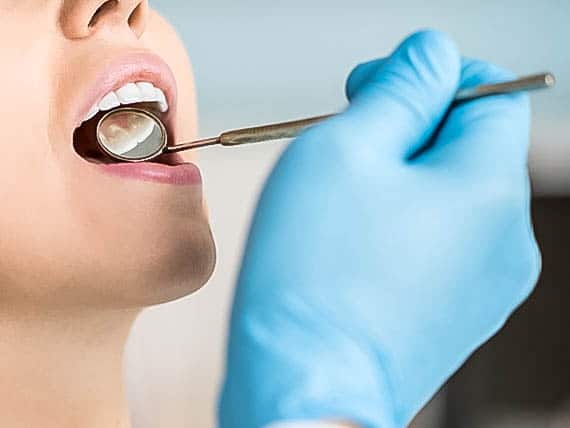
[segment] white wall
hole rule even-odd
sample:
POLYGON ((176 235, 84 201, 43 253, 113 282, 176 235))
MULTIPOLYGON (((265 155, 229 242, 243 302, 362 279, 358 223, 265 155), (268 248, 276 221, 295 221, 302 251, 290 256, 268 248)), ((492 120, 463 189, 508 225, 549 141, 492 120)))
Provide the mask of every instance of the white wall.
MULTIPOLYGON (((344 105, 343 86, 346 74, 357 62, 387 54, 404 35, 418 28, 435 27, 450 32, 467 55, 495 61, 521 74, 548 69, 557 72, 560 82, 555 92, 534 95, 535 129, 532 167, 538 191, 555 193, 570 191, 570 174, 565 171, 569 162, 570 100, 570 30, 568 24, 570 5, 569 1, 491 0, 476 1, 452 0, 431 1, 341 0, 238 1, 234 0, 158 0, 151 3, 171 20, 179 30, 193 58, 199 92, 203 136, 230 128, 335 111, 344 105)), ((129 391, 136 428, 213 427, 215 397, 221 374, 226 322, 234 280, 250 215, 262 182, 283 144, 270 144, 236 149, 208 149, 203 151, 201 161, 206 181, 206 189, 219 250, 219 263, 215 276, 204 290, 184 300, 148 311, 138 322, 131 338, 127 359, 129 391)))

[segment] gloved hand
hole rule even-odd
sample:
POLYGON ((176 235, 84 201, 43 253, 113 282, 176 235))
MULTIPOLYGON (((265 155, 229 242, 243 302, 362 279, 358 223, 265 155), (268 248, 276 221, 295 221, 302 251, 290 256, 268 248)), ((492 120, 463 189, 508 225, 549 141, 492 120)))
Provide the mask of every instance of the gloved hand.
POLYGON ((225 382, 220 403, 220 427, 258 428, 280 420, 347 420, 365 427, 403 427, 474 350, 491 337, 532 290, 540 269, 540 257, 532 232, 529 209, 529 188, 526 165, 529 134, 529 106, 526 94, 494 96, 456 106, 445 116, 457 89, 514 78, 511 74, 483 62, 461 59, 455 45, 443 34, 430 31, 411 36, 388 58, 358 67, 348 80, 347 91, 351 104, 343 114, 311 129, 291 144, 278 162, 263 191, 252 226, 234 302, 225 382))

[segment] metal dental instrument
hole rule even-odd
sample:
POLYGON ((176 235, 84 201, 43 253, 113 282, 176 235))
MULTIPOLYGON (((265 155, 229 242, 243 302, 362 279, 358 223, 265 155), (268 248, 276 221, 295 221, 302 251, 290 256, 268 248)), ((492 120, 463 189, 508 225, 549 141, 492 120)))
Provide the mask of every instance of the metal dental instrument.
MULTIPOLYGON (((193 141, 173 146, 168 146, 167 130, 162 122, 155 114, 143 109, 128 107, 123 107, 108 112, 99 121, 97 128, 97 140, 100 147, 106 154, 115 159, 126 162, 141 162, 151 160, 163 154, 173 153, 208 146, 219 145, 231 147, 241 145, 296 137, 305 129, 335 115, 333 114, 274 124, 228 131, 221 134, 217 137, 193 141)), ((484 85, 461 90, 457 94, 453 102, 457 103, 491 95, 505 94, 520 91, 526 91, 554 87, 556 80, 552 73, 542 73, 521 78, 503 83, 484 85)))

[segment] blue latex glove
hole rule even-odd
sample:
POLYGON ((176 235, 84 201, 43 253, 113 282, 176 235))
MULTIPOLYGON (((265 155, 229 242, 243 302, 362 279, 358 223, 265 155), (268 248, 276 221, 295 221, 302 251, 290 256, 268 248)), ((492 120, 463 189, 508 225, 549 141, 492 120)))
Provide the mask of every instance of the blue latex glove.
POLYGON ((263 191, 252 227, 233 308, 226 378, 219 407, 221 427, 259 428, 273 421, 330 419, 353 421, 365 427, 403 427, 475 349, 491 337, 532 290, 540 269, 540 257, 532 232, 529 209, 529 189, 526 164, 529 133, 529 104, 526 94, 496 96, 455 106, 446 118, 445 114, 458 88, 511 79, 513 75, 483 62, 461 59, 454 43, 438 32, 424 32, 409 37, 389 58, 358 67, 348 81, 347 91, 351 104, 345 113, 311 129, 291 144, 278 162, 263 191))

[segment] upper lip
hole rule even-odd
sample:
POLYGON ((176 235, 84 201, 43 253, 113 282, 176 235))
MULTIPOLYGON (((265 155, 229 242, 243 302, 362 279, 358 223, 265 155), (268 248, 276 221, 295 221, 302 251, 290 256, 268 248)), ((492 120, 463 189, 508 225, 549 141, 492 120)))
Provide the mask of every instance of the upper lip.
POLYGON ((98 102, 108 93, 116 90, 128 83, 149 82, 163 91, 167 99, 169 110, 164 114, 163 119, 171 137, 173 140, 177 101, 177 89, 176 80, 172 71, 165 61, 153 53, 137 51, 122 55, 102 68, 91 82, 80 99, 78 107, 75 111, 74 124, 73 129, 79 127, 92 106, 98 102))

